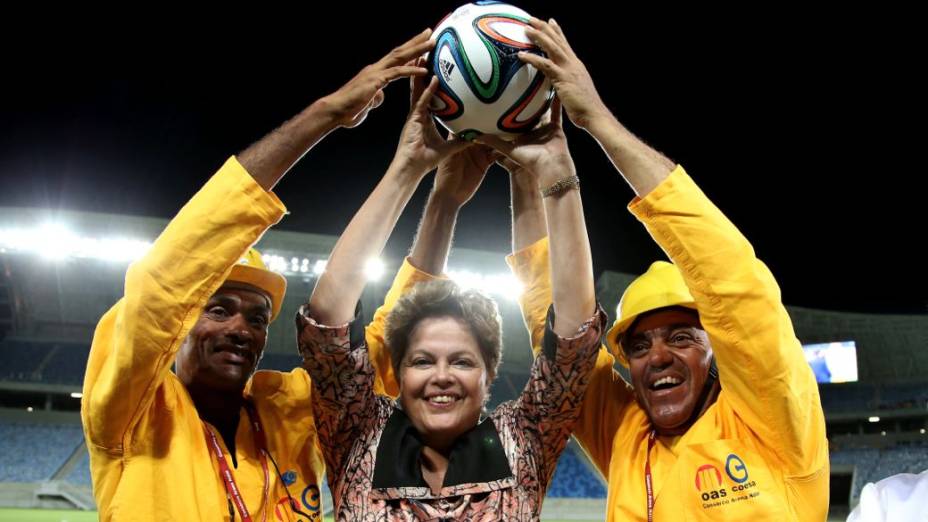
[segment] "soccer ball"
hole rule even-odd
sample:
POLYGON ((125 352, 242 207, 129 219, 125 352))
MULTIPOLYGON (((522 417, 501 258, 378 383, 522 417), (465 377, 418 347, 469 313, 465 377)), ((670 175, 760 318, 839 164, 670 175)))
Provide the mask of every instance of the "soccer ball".
POLYGON ((482 1, 463 5, 444 18, 435 29, 432 36, 437 43, 427 59, 431 72, 439 78, 438 89, 430 104, 431 111, 448 130, 467 140, 484 133, 511 139, 532 129, 548 108, 554 93, 550 81, 539 71, 518 59, 517 52, 524 51, 543 55, 542 51, 527 38, 525 31, 529 16, 525 11, 508 4, 492 1, 482 1))

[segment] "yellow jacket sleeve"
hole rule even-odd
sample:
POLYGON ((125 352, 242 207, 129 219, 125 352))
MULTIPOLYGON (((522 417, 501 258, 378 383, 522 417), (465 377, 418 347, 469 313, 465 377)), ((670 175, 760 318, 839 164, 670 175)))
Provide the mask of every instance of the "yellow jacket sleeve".
MULTIPOLYGON (((580 415, 574 429, 574 435, 603 477, 607 477, 612 453, 613 439, 627 412, 626 406, 634 399, 629 386, 614 369, 614 359, 605 346, 600 346, 594 368, 590 375, 590 382, 583 399, 580 415)), ((519 298, 520 309, 531 339, 533 353, 537 355, 540 349, 544 333, 546 315, 553 300, 550 277, 548 237, 542 239, 508 256, 506 260, 511 270, 524 289, 519 298)))
POLYGON ((399 396, 399 386, 393 371, 390 353, 385 344, 386 319, 400 297, 420 282, 443 278, 422 271, 417 268, 406 258, 398 271, 382 305, 375 312, 372 322, 366 327, 365 334, 370 359, 375 369, 375 377, 374 390, 375 394, 386 395, 393 397, 399 396))
POLYGON ((149 406, 157 388, 162 384, 187 333, 197 320, 206 301, 222 284, 232 267, 269 227, 279 221, 286 211, 279 199, 259 186, 233 156, 174 217, 144 257, 131 265, 126 274, 124 295, 101 319, 95 331, 83 386, 82 417, 90 443, 118 455, 128 448, 132 430, 149 406))
POLYGON ((545 323, 548 311, 553 301, 549 259, 549 239, 545 237, 532 244, 506 257, 506 261, 511 271, 520 283, 523 289, 518 301, 523 319, 530 336, 533 355, 537 356, 541 348, 545 330, 545 323))
POLYGON ((756 256, 752 246, 740 232, 699 189, 679 165, 667 179, 644 198, 634 200, 629 208, 679 268, 696 302, 701 321, 709 336, 716 356, 723 392, 744 421, 771 450, 789 476, 801 476, 817 472, 827 464, 827 446, 824 419, 817 386, 812 372, 804 357, 787 312, 781 302, 780 290, 770 271, 756 256))

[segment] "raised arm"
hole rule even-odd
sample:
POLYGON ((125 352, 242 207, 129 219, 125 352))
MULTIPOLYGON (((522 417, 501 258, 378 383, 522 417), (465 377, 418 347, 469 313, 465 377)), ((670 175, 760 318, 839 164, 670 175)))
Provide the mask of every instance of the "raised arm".
POLYGON ((366 262, 380 254, 399 217, 421 180, 443 157, 468 147, 468 143, 457 140, 444 140, 438 133, 428 112, 428 103, 437 86, 437 79, 433 78, 427 85, 419 79, 413 82, 411 111, 402 132, 396 154, 382 179, 353 218, 335 246, 326 267, 316 286, 309 303, 312 316, 322 324, 345 324, 353 318, 355 307, 365 285, 363 273, 366 262))
POLYGON ((519 54, 523 60, 540 68, 550 77, 572 121, 595 137, 620 173, 638 196, 629 207, 680 271, 697 305, 700 321, 712 342, 723 392, 719 404, 732 404, 738 415, 761 438, 792 476, 803 477, 820 472, 827 464, 827 447, 818 389, 782 302, 779 288, 771 272, 757 256, 751 244, 698 187, 684 170, 628 132, 604 106, 583 64, 574 53, 557 23, 533 19, 528 34, 547 52, 548 58, 519 54))
MULTIPOLYGON (((589 381, 590 372, 594 366, 605 317, 596 304, 593 284, 592 263, 579 190, 579 183, 561 125, 560 103, 554 100, 550 122, 513 142, 507 142, 486 135, 478 139, 490 144, 510 159, 537 176, 550 244, 550 270, 552 286, 553 315, 549 316, 540 354, 533 363, 532 374, 516 404, 518 416, 539 427, 538 437, 526 436, 526 444, 537 445, 536 469, 542 488, 546 486, 553 474, 556 463, 577 421, 589 381)), ((548 290, 544 284, 535 289, 540 293, 539 301, 548 290)))
POLYGON ((478 140, 489 144, 515 162, 536 174, 538 178, 538 187, 547 195, 542 199, 550 244, 550 267, 555 318, 554 333, 564 337, 574 334, 577 330, 596 310, 591 252, 580 199, 579 183, 573 161, 568 150, 561 123, 560 101, 553 102, 550 122, 535 131, 512 142, 507 142, 492 136, 481 136, 478 140))
POLYGON ((271 190, 287 171, 309 150, 330 132, 341 127, 352 128, 363 122, 370 110, 379 106, 384 100, 383 88, 392 81, 409 76, 424 76, 428 71, 413 61, 433 47, 434 42, 430 40, 431 30, 427 29, 396 48, 379 60, 361 70, 357 75, 335 92, 320 99, 261 140, 249 147, 239 155, 239 161, 265 190, 271 190))
POLYGON ((570 46, 560 26, 552 19, 549 23, 532 17, 530 23, 531 27, 526 29, 527 35, 546 52, 547 57, 523 52, 519 54, 520 59, 538 68, 550 78, 571 121, 577 126, 586 130, 596 139, 614 165, 618 169, 637 195, 642 196, 650 192, 669 175, 675 164, 660 153, 643 142, 622 126, 602 101, 586 68, 570 46))
POLYGON ((441 159, 468 146, 467 142, 443 140, 437 132, 428 112, 428 101, 438 84, 434 78, 427 86, 421 80, 413 82, 412 107, 402 132, 396 154, 386 173, 351 221, 334 248, 325 272, 321 276, 307 306, 302 307, 297 318, 298 340, 304 366, 314 382, 313 407, 317 430, 330 475, 343 472, 342 463, 362 422, 371 418, 374 377, 369 355, 355 315, 356 306, 364 287, 363 269, 367 260, 380 254, 400 214, 421 180, 441 159))
POLYGON ((411 248, 409 260, 416 268, 429 274, 438 275, 442 274, 446 267, 458 214, 460 210, 473 196, 485 177, 487 171, 498 156, 491 148, 484 146, 471 146, 445 159, 439 164, 433 187, 426 204, 416 237, 411 248))
POLYGON ((325 135, 336 127, 357 124, 382 98, 381 88, 388 82, 402 75, 424 75, 425 68, 404 64, 430 47, 429 33, 424 31, 369 67, 336 92, 316 102, 240 154, 230 159, 181 210, 144 257, 131 265, 126 273, 125 296, 102 318, 96 329, 84 384, 83 419, 90 442, 112 451, 123 451, 132 440, 131 433, 169 372, 176 353, 188 332, 199 317, 208 298, 220 287, 237 261, 287 210, 270 190, 289 168, 325 135))
POLYGON ((382 382, 382 386, 375 385, 375 392, 395 397, 400 391, 392 368, 389 351, 385 344, 385 332, 386 318, 398 299, 418 283, 443 277, 450 249, 459 210, 474 194, 484 178, 486 172, 496 156, 494 152, 484 147, 469 147, 441 161, 410 253, 398 271, 382 305, 375 311, 373 322, 365 329, 370 357, 382 382))

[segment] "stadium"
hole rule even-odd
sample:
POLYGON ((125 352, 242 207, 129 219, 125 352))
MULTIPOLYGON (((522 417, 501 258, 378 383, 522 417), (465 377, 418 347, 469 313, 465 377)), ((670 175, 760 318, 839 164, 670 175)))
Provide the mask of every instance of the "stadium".
MULTIPOLYGON (((535 2, 523 6, 539 16, 556 16, 587 65, 607 105, 640 137, 686 167, 713 201, 742 230, 777 279, 793 326, 817 380, 826 422, 830 465, 829 520, 844 520, 858 504, 864 485, 898 474, 928 471, 928 284, 913 238, 923 220, 921 194, 902 182, 879 193, 873 187, 911 169, 916 159, 885 152, 921 148, 886 115, 906 113, 909 92, 897 76, 911 42, 901 42, 878 61, 852 28, 873 19, 835 26, 830 13, 753 13, 772 24, 745 32, 719 21, 731 13, 679 13, 661 33, 680 35, 662 42, 634 21, 667 15, 580 3, 535 2), (886 100, 879 111, 865 104, 851 111, 834 93, 886 100), (694 26, 695 15, 716 14, 714 24, 694 26)), ((177 38, 158 32, 130 34, 107 27, 85 38, 69 23, 48 23, 46 39, 65 41, 58 56, 36 61, 27 54, 10 58, 19 78, 0 110, 0 521, 97 521, 87 446, 80 423, 81 393, 91 341, 100 317, 123 296, 127 268, 147 251, 171 218, 221 164, 317 98, 331 92, 406 37, 439 20, 457 3, 416 3, 416 16, 398 16, 395 5, 370 5, 352 30, 369 38, 346 38, 338 21, 354 15, 350 5, 303 13, 259 13, 253 21, 260 39, 230 38, 212 20, 186 24, 165 15, 177 38), (115 39, 137 56, 129 62, 108 53, 115 39), (67 90, 57 86, 61 76, 84 78, 67 90), (308 32, 305 20, 324 20, 308 32), (249 74, 240 74, 242 60, 250 64, 249 74)), ((343 228, 387 167, 408 108, 407 86, 401 80, 385 89, 387 101, 356 129, 339 130, 310 152, 276 189, 290 213, 255 244, 269 268, 285 276, 289 285, 279 320, 271 325, 260 369, 288 371, 300 365, 291 318, 310 295, 343 228)), ((488 407, 516 398, 527 381, 533 358, 517 299, 523 290, 509 270, 511 204, 508 178, 495 166, 474 198, 462 211, 446 273, 462 286, 480 289, 497 300, 503 320, 503 362, 488 407)), ((655 260, 667 257, 624 207, 634 196, 588 134, 568 125, 567 133, 580 178, 595 268, 596 297, 613 320, 622 291, 655 260)), ((560 458, 544 502, 542 521, 603 521, 608 483, 573 439, 560 458)), ((369 260, 362 303, 366 322, 383 299, 406 253, 428 194, 427 186, 414 194, 381 258, 369 260)), ((331 520, 332 495, 322 488, 326 520, 331 520)))
MULTIPOLYGON (((0 410, 2 489, 0 503, 9 513, 22 513, 17 508, 65 510, 94 510, 87 456, 79 418, 81 384, 93 330, 99 317, 120 297, 127 263, 141 252, 166 224, 164 220, 79 212, 58 212, 59 226, 48 228, 46 213, 35 209, 1 208, 0 217, 6 226, 0 231, 2 341, 0 345, 0 410)), ((854 341, 851 364, 857 371, 857 382, 824 383, 820 386, 831 448, 831 510, 839 516, 855 505, 863 485, 898 473, 928 470, 928 372, 928 354, 923 349, 928 317, 916 315, 887 315, 847 313, 793 307, 788 309, 803 344, 854 341)), ((504 327, 505 364, 492 392, 492 405, 515 397, 524 384, 531 361, 528 338, 514 296, 519 290, 500 254, 459 248, 449 261, 449 273, 461 283, 491 292, 499 299, 504 327)), ((545 520, 598 520, 604 509, 606 486, 576 443, 571 443, 561 458, 544 506, 545 520)), ((289 290, 282 316, 292 316, 314 286, 315 268, 326 259, 336 237, 271 230, 257 246, 288 278, 289 290)), ((260 368, 288 371, 299 364, 288 322, 274 323, 260 368)), ((373 311, 382 300, 398 262, 394 258, 373 271, 363 305, 373 311)), ((605 270, 597 281, 597 292, 604 306, 614 310, 618 297, 634 276, 605 270)), ((81 520, 77 513, 65 515, 68 520, 81 520)))

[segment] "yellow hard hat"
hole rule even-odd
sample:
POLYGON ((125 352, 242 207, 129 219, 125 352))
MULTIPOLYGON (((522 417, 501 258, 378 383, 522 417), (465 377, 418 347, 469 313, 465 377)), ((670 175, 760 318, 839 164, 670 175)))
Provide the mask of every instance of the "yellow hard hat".
POLYGON ((282 275, 268 269, 261 256, 260 252, 254 248, 250 248, 243 257, 234 266, 226 282, 242 283, 256 288, 266 293, 271 300, 272 312, 270 320, 274 320, 280 312, 286 290, 287 282, 282 275))
POLYGON ((679 269, 671 263, 664 261, 655 261, 646 272, 634 280, 625 291, 617 307, 615 322, 606 335, 606 342, 615 357, 626 368, 629 364, 621 345, 621 337, 641 314, 668 307, 680 306, 696 310, 696 303, 684 281, 679 269))

